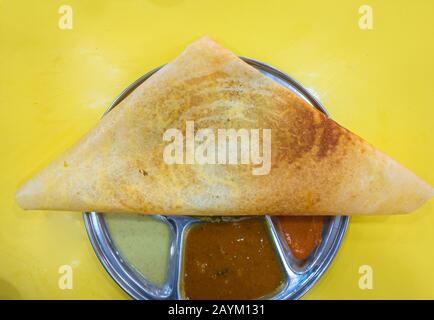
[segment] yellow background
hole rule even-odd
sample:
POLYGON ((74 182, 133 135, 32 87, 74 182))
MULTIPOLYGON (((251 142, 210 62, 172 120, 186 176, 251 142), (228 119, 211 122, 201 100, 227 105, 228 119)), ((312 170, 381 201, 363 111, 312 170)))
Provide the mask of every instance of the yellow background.
MULTIPOLYGON (((128 298, 106 273, 95 256, 86 234, 81 213, 25 212, 14 203, 14 192, 20 184, 75 141, 96 123, 110 102, 131 82, 149 70, 171 60, 190 42, 204 34, 208 34, 238 54, 260 60, 283 70, 306 86, 315 90, 333 118, 392 156, 430 183, 434 185, 433 100, 434 76, 433 1, 376 1, 372 0, 354 1, 198 1, 176 0, 125 1, 89 0, 35 1, 0 0, 0 247, 0 298, 74 298, 119 299, 128 298), (58 267, 65 264, 73 265, 74 290, 60 290, 58 286, 58 267), (366 3, 372 6, 374 17, 373 30, 362 30, 358 28, 359 7, 366 3), (73 30, 60 30, 58 9, 64 3, 73 8, 73 30)), ((434 201, 408 216, 353 218, 341 249, 330 268, 319 282, 304 298, 310 299, 341 298, 434 298, 434 201), (366 264, 372 266, 374 273, 374 290, 360 290, 358 268, 366 264)))

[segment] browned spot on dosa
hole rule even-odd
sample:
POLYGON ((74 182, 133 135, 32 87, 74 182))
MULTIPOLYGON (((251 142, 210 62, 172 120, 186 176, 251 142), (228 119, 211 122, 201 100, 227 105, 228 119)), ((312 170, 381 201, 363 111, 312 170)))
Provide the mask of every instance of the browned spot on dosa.
POLYGON ((319 149, 317 153, 318 158, 323 158, 334 151, 339 142, 339 139, 344 132, 345 132, 337 123, 330 119, 325 116, 319 126, 322 130, 321 137, 318 145, 319 149))
MULTIPOLYGON (((318 159, 322 159, 333 153, 338 145, 341 136, 350 134, 345 129, 340 126, 334 121, 323 114, 318 112, 312 108, 306 108, 301 100, 295 103, 293 102, 293 106, 287 106, 288 110, 282 112, 281 117, 275 130, 275 141, 278 145, 278 153, 276 156, 278 161, 286 160, 286 162, 292 163, 302 157, 307 153, 314 153, 318 159), (291 122, 291 126, 286 125, 291 122)), ((286 97, 280 96, 284 101, 286 97)))

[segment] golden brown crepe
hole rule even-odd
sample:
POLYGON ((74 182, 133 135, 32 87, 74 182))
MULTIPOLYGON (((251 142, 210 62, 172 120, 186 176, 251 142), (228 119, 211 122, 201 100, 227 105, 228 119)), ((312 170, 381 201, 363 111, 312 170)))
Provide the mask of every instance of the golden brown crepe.
POLYGON ((416 209, 433 196, 433 188, 395 161, 311 106, 282 86, 271 80, 207 37, 203 37, 187 47, 184 52, 142 84, 73 147, 23 186, 16 194, 17 203, 24 209, 115 212, 132 212, 145 214, 226 215, 333 215, 340 214, 355 215, 407 213, 416 209), (252 175, 252 165, 186 165, 168 165, 163 160, 163 149, 167 144, 162 137, 167 128, 185 129, 187 120, 195 120, 195 128, 272 128, 271 170, 268 175, 252 175))

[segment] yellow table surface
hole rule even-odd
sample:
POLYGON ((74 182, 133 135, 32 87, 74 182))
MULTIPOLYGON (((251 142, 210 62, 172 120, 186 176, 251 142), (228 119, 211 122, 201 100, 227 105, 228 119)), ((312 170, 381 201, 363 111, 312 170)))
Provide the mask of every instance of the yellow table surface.
MULTIPOLYGON (((189 43, 206 33, 238 54, 268 63, 288 73, 307 87, 314 89, 334 119, 398 160, 428 182, 434 185, 433 100, 434 76, 433 1, 252 1, 199 1, 177 0, 127 1, 88 0, 45 1, 0 0, 0 131, 1 135, 0 182, 0 298, 82 299, 124 299, 128 297, 107 274, 96 257, 88 239, 80 213, 23 212, 14 201, 14 193, 20 184, 73 143, 96 123, 110 102, 131 82, 149 70, 171 60, 189 43), (360 30, 358 8, 365 3, 373 8, 373 30, 360 30), (73 8, 73 30, 60 30, 58 8, 65 3, 73 8), (60 266, 65 264, 73 267, 73 290, 61 290, 58 285, 60 266)), ((409 216, 353 217, 343 244, 331 266, 322 278, 306 295, 305 299, 434 298, 434 202, 431 201, 409 216), (373 290, 361 290, 358 285, 360 265, 370 265, 373 270, 373 290)))

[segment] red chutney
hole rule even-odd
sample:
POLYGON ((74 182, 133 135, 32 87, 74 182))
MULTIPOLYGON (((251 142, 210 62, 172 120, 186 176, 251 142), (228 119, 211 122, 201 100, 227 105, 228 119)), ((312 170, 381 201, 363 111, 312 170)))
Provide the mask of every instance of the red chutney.
POLYGON ((309 257, 313 250, 320 244, 323 227, 324 219, 323 217, 315 216, 290 216, 286 217, 278 217, 277 220, 278 227, 283 234, 286 241, 293 255, 296 259, 303 260, 309 257))

